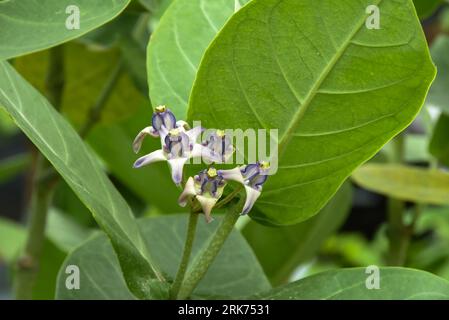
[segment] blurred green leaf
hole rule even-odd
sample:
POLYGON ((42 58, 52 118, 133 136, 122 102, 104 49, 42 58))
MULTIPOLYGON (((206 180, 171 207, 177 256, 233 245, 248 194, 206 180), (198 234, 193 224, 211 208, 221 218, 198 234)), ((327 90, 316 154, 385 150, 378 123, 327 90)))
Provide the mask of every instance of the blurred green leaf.
POLYGON ((418 203, 423 203, 441 205, 449 205, 449 174, 440 170, 432 170, 393 164, 367 164, 356 170, 352 176, 354 181, 362 187, 371 191, 395 198, 407 201, 412 201, 418 203))
POLYGON ((0 108, 0 137, 3 136, 7 136, 16 133, 18 130, 17 126, 14 123, 14 122, 8 114, 3 108, 0 108))
POLYGON ((315 0, 293 1, 267 0, 250 2, 232 17, 210 45, 202 60, 189 101, 189 120, 201 120, 203 126, 210 128, 279 129, 279 163, 277 173, 269 178, 251 216, 255 220, 280 225, 294 224, 312 217, 324 206, 352 171, 372 157, 387 142, 411 123, 421 108, 425 96, 436 72, 429 55, 425 38, 411 2, 407 0, 379 2, 382 17, 381 28, 375 31, 365 28, 366 8, 374 2, 367 0, 359 2, 331 1, 320 2, 315 0))
POLYGON ((82 37, 77 40, 80 42, 86 44, 90 48, 98 50, 105 50, 110 49, 115 46, 119 44, 121 40, 129 37, 132 33, 134 27, 139 17, 138 13, 130 13, 124 12, 115 19, 106 24, 101 27, 94 30, 88 33, 82 37))
MULTIPOLYGON (((57 299, 106 299, 119 297, 126 299, 132 298, 124 283, 123 278, 118 267, 118 262, 106 237, 100 234, 72 252, 60 270, 57 289, 57 299), (77 265, 80 269, 81 285, 80 290, 67 290, 65 286, 66 275, 65 269, 67 265, 77 265)), ((222 249, 204 278, 194 292, 194 297, 211 299, 227 297, 236 298, 268 290, 270 285, 249 246, 239 232, 234 230, 226 241, 222 249)), ((187 222, 187 215, 177 215, 141 219, 140 226, 147 243, 154 255, 155 261, 159 264, 170 279, 174 278, 182 254, 187 222)), ((217 220, 210 224, 206 224, 202 218, 199 222, 193 250, 192 259, 197 254, 204 243, 214 231, 218 224, 217 220)))
POLYGON ((307 262, 312 259, 326 239, 328 237, 340 227, 349 213, 351 205, 352 193, 351 185, 346 182, 331 200, 316 216, 305 222, 293 226, 276 228, 265 227, 255 222, 251 222, 242 230, 243 234, 253 249, 260 262, 273 285, 285 283, 289 277, 299 264, 307 262))
POLYGON ((449 299, 449 282, 430 273, 418 270, 401 268, 384 267, 386 268, 379 268, 380 282, 380 289, 373 289, 369 290, 365 284, 370 275, 365 272, 366 268, 343 269, 330 271, 309 277, 273 290, 271 292, 257 296, 256 298, 281 300, 304 299, 311 300, 313 299, 328 300, 430 300, 449 299))
POLYGON ((385 251, 385 246, 382 246, 387 242, 386 238, 381 238, 384 234, 378 234, 375 240, 369 243, 363 235, 356 233, 343 233, 334 236, 328 239, 323 246, 320 253, 326 256, 332 256, 336 260, 341 262, 345 266, 355 266, 353 267, 365 266, 373 264, 377 265, 382 263, 382 255, 385 251), (382 243, 384 239, 386 241, 382 243))
POLYGON ((6 62, 1 62, 0 67, 0 102, 15 120, 18 125, 67 182, 83 202, 91 211, 95 219, 111 239, 118 256, 129 287, 138 297, 147 297, 156 295, 150 287, 156 276, 147 247, 144 243, 137 224, 129 207, 102 170, 97 160, 74 130, 56 110, 6 62))
MULTIPOLYGON (((90 110, 97 100, 106 83, 120 59, 119 49, 99 52, 89 50, 85 46, 75 43, 70 43, 64 46, 64 58, 67 62, 65 66, 65 85, 62 102, 62 112, 77 126, 85 123, 90 110)), ((139 106, 145 103, 149 104, 146 98, 138 92, 127 74, 122 73, 115 88, 106 103, 99 119, 100 123, 112 123, 133 115, 139 106)), ((36 88, 41 92, 45 92, 45 76, 47 69, 49 53, 45 51, 14 60, 14 67, 36 88)))
POLYGON ((0 60, 5 60, 10 58, 45 49, 78 37, 102 25, 117 16, 129 4, 130 0, 105 0, 101 1, 81 0, 49 0, 43 1, 25 0, 0 1, 0 11, 2 15, 0 19, 0 60), (66 22, 72 12, 66 13, 68 6, 77 6, 79 11, 80 25, 80 29, 67 29, 66 22))
MULTIPOLYGON (((429 147, 430 153, 438 159, 443 165, 449 166, 449 114, 441 114, 436 125, 435 126, 429 147)), ((449 56, 449 50, 448 53, 449 56)))
MULTIPOLYGON (((147 66, 150 91, 150 96, 153 106, 160 105, 168 105, 178 118, 186 118, 188 100, 200 61, 206 49, 217 33, 234 12, 234 0, 216 0, 212 1, 202 0, 177 0, 167 9, 150 40, 147 53, 147 66)), ((249 0, 243 0, 243 4, 249 0)))
POLYGON ((416 10, 420 19, 424 19, 427 18, 433 14, 438 8, 440 6, 444 3, 444 0, 413 0, 416 10))
POLYGON ((447 114, 449 115, 449 92, 448 88, 449 80, 449 36, 444 35, 440 35, 433 43, 431 48, 431 52, 432 58, 438 70, 437 75, 429 91, 427 98, 427 104, 438 107, 447 114))
POLYGON ((29 167, 31 158, 29 154, 19 154, 0 160, 0 183, 2 183, 22 172, 29 167))
POLYGON ((4 261, 8 263, 12 263, 19 253, 25 244, 26 238, 26 232, 21 226, 14 222, 4 218, 0 217, 0 260, 4 261))
POLYGON ((131 78, 134 82, 134 84, 146 98, 148 94, 148 85, 146 69, 146 52, 134 38, 129 37, 121 40, 120 45, 121 50, 124 61, 129 71, 131 78))

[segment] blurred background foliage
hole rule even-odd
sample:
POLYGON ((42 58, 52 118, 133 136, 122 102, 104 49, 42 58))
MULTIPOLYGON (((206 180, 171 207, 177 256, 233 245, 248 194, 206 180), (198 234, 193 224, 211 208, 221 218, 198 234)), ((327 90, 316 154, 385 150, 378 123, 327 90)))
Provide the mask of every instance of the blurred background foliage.
MULTIPOLYGON (((357 171, 318 215, 308 221, 289 227, 273 228, 260 225, 246 218, 240 220, 238 226, 254 251, 272 284, 281 284, 324 270, 343 267, 398 264, 429 271, 449 280, 449 181, 445 176, 449 160, 449 6, 440 0, 414 0, 438 69, 438 75, 421 114, 405 133, 384 147, 368 164, 373 166, 396 161, 400 145, 401 167, 394 170, 395 175, 380 173, 381 181, 374 180, 365 167, 357 171), (389 260, 388 217, 392 198, 407 210, 402 226, 406 254, 402 262, 396 263, 389 260), (389 185, 394 183, 396 189, 411 188, 415 196, 405 199, 391 192, 389 185), (436 192, 443 194, 438 201, 430 197, 436 192), (437 178, 431 178, 435 169, 440 171, 437 178)), ((134 0, 120 17, 84 36, 59 46, 64 56, 66 84, 62 99, 62 112, 76 129, 81 131, 118 189, 140 217, 183 212, 176 202, 178 191, 169 178, 165 164, 157 164, 137 172, 131 166, 135 159, 130 147, 137 130, 149 124, 151 113, 146 76, 145 52, 148 39, 171 0, 134 0)), ((14 272, 13 265, 25 242, 27 210, 30 199, 31 177, 36 165, 36 149, 18 129, 6 113, 0 108, 0 254, 0 298, 11 298, 11 278, 14 272)), ((47 226, 42 262, 33 298, 54 299, 57 273, 67 254, 88 238, 98 228, 91 215, 65 182, 59 180, 47 226)), ((14 67, 37 89, 44 91, 50 49, 13 59, 14 67)), ((148 141, 144 147, 148 150, 155 149, 157 141, 148 141)))

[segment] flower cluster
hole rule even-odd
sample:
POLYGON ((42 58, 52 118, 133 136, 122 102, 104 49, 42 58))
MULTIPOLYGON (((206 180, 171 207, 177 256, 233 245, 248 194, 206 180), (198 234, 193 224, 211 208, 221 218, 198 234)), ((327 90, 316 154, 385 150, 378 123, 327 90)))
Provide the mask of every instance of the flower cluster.
MULTIPOLYGON (((164 106, 158 106, 153 114, 152 119, 152 125, 143 129, 137 136, 133 143, 134 152, 138 153, 146 136, 160 138, 161 149, 152 152, 138 159, 134 164, 135 169, 159 161, 167 161, 170 167, 172 179, 176 185, 180 186, 183 179, 183 167, 189 159, 200 157, 214 164, 225 163, 234 153, 232 142, 223 130, 216 130, 209 134, 202 143, 196 143, 204 129, 200 127, 190 128, 185 121, 177 121, 173 113, 164 106)), ((212 221, 211 211, 223 194, 224 189, 228 181, 235 181, 240 183, 244 186, 246 193, 246 200, 241 214, 248 214, 261 193, 263 185, 268 178, 269 162, 258 162, 254 164, 246 165, 229 170, 217 170, 213 165, 193 177, 189 177, 185 184, 184 189, 178 201, 181 206, 185 206, 190 199, 197 199, 208 222, 212 221)))

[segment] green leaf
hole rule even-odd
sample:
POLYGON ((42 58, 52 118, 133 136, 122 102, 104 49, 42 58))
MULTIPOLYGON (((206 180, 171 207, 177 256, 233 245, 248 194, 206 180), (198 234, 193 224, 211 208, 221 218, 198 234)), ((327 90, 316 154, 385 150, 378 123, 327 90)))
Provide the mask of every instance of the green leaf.
POLYGON ((72 299, 95 300, 131 300, 136 299, 129 290, 121 272, 120 266, 112 246, 107 237, 100 233, 92 237, 81 246, 70 253, 62 265, 58 275, 56 290, 56 299, 72 299), (69 290, 66 286, 66 281, 70 274, 66 272, 68 265, 78 267, 80 272, 80 290, 69 290))
POLYGON ((63 213, 56 209, 52 209, 49 213, 46 228, 46 236, 61 250, 65 252, 69 252, 74 249, 87 239, 93 232, 93 230, 87 228, 78 223, 71 218, 66 214, 63 213))
POLYGON ((443 4, 444 0, 413 0, 416 10, 420 19, 424 19, 427 18, 433 14, 438 8, 440 6, 443 4))
POLYGON ((355 171, 352 176, 354 181, 365 189, 388 196, 406 201, 412 201, 418 203, 423 203, 439 205, 449 205, 449 174, 440 170, 431 170, 395 164, 367 164, 355 171))
POLYGON ((449 82, 449 36, 441 35, 433 43, 431 49, 431 54, 434 62, 437 67, 438 71, 437 77, 431 87, 428 95, 426 103, 431 106, 436 106, 449 115, 449 92, 447 89, 449 82))
MULTIPOLYGON (((177 0, 167 9, 150 40, 148 48, 147 67, 151 101, 153 105, 167 105, 180 118, 184 118, 187 113, 188 98, 195 78, 200 61, 206 49, 217 33, 234 12, 234 0, 216 0, 212 1, 202 0, 177 0)), ((249 1, 245 0, 242 4, 249 1)))
POLYGON ((449 115, 441 114, 435 127, 433 133, 431 141, 429 145, 429 149, 430 153, 438 159, 443 165, 449 166, 449 115))
MULTIPOLYGON (((72 252, 61 268, 58 281, 57 294, 57 299, 87 299, 132 298, 124 284, 123 278, 118 267, 118 262, 106 237, 100 235, 88 241, 72 252), (66 265, 77 265, 80 269, 80 290, 67 290, 65 286, 66 276, 65 271, 66 265)), ((212 299, 216 298, 231 297, 236 298, 268 290, 270 285, 249 246, 239 232, 234 230, 229 237, 205 277, 194 292, 194 297, 212 299)), ((174 215, 140 219, 140 225, 147 244, 154 254, 154 259, 170 279, 174 278, 181 258, 187 223, 187 215, 174 215)), ((192 259, 199 251, 204 243, 218 225, 217 221, 207 225, 201 218, 199 222, 192 255, 192 259)))
POLYGON ((385 268, 379 268, 380 280, 380 289, 367 289, 366 282, 370 274, 365 273, 366 268, 343 269, 330 271, 306 278, 285 286, 276 289, 266 294, 257 296, 256 298, 281 300, 302 299, 313 300, 317 299, 328 300, 426 300, 449 299, 449 282, 432 274, 419 270, 400 268, 387 267, 385 268))
POLYGON ((4 60, 45 49, 78 37, 102 25, 117 16, 128 4, 131 0, 106 0, 102 1, 80 0, 48 0, 44 2, 32 0, 9 0, 11 1, 0 1, 0 28, 2 31, 0 35, 0 60, 4 60), (79 7, 80 19, 80 29, 68 29, 66 26, 66 20, 71 15, 66 13, 66 8, 72 5, 79 7))
POLYGON ((30 156, 27 154, 19 154, 7 158, 0 161, 0 183, 4 182, 15 176, 29 167, 30 163, 30 156))
POLYGON ((117 253, 129 287, 138 297, 146 297, 156 294, 148 290, 157 272, 151 262, 150 255, 139 231, 138 226, 129 207, 102 170, 97 160, 83 142, 74 130, 56 110, 6 62, 1 62, 0 67, 0 105, 4 106, 22 130, 52 164, 92 213, 97 222, 109 236, 117 253))
POLYGON ((346 183, 323 209, 313 218, 305 222, 293 226, 276 228, 265 227, 255 222, 250 222, 243 230, 243 234, 253 249, 260 262, 273 285, 285 283, 299 264, 308 262, 312 259, 326 239, 341 226, 348 214, 351 206, 352 192, 350 184, 346 183))
POLYGON ((365 0, 356 2, 303 0, 257 0, 249 3, 234 15, 214 40, 203 57, 190 98, 188 120, 201 120, 203 126, 210 128, 279 129, 279 164, 277 173, 269 178, 256 205, 262 214, 253 213, 251 217, 258 221, 281 225, 298 223, 314 215, 322 208, 352 171, 375 154, 384 144, 410 124, 419 111, 435 73, 422 30, 410 0, 390 1, 365 0), (370 30, 365 27, 366 7, 377 3, 381 12, 381 28, 370 30))

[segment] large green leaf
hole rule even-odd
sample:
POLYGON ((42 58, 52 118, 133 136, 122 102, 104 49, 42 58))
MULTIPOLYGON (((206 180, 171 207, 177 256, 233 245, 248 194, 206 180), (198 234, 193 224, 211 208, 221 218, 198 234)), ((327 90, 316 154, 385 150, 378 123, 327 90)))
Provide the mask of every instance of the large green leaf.
POLYGON ((447 90, 449 83, 449 36, 441 35, 436 39, 432 45, 431 50, 431 54, 434 61, 437 67, 438 71, 437 77, 431 87, 427 98, 426 103, 432 106, 435 106, 439 108, 449 115, 449 91, 447 90))
POLYGON ((32 0, 9 0, 11 1, 0 1, 0 31, 0 60, 3 60, 48 48, 78 37, 98 27, 112 19, 120 13, 128 4, 131 0, 105 0, 101 1, 81 0, 48 0, 44 1, 32 0), (79 7, 80 17, 80 29, 70 29, 66 28, 66 21, 69 16, 66 12, 66 8, 72 5, 79 7))
POLYGON ((441 114, 435 126, 430 144, 429 145, 429 150, 433 156, 434 156, 445 165, 449 167, 449 115, 445 114, 441 114))
POLYGON ((272 228, 264 226, 255 222, 248 223, 243 230, 243 234, 253 249, 260 262, 273 285, 286 282, 290 276, 299 264, 307 262, 312 259, 323 243, 327 238, 341 226, 348 214, 351 205, 352 193, 350 184, 346 183, 331 200, 316 216, 305 222, 292 226, 276 228, 272 228))
MULTIPOLYGON (((105 236, 99 235, 84 244, 71 253, 60 270, 57 292, 57 299, 100 299, 121 298, 128 299, 132 297, 126 287, 111 246, 105 236), (80 269, 80 290, 67 290, 65 286, 66 276, 65 271, 66 265, 77 265, 80 269)), ((233 231, 206 275, 194 292, 194 296, 200 298, 241 297, 268 290, 270 285, 249 246, 237 231, 233 231)), ((181 258, 187 222, 186 215, 174 215, 149 218, 140 220, 142 232, 149 247, 154 254, 154 258, 171 280, 174 278, 181 258)), ((198 227, 192 255, 192 259, 199 251, 204 243, 213 232, 219 222, 207 224, 201 219, 198 227)))
POLYGON ((6 62, 1 62, 0 67, 0 103, 14 119, 21 129, 47 158, 89 209, 99 224, 111 239, 118 256, 130 289, 139 297, 154 295, 149 289, 151 283, 156 281, 154 268, 151 264, 150 256, 139 230, 130 208, 101 169, 99 163, 74 130, 56 110, 6 62))
POLYGON ((402 165, 390 164, 367 164, 356 170, 352 176, 356 183, 369 190, 388 196, 407 201, 439 205, 449 205, 449 174, 443 171, 437 170, 430 170, 402 165))
MULTIPOLYGON (((216 0, 212 1, 202 0, 176 0, 165 12, 149 43, 148 49, 147 66, 151 100, 154 105, 167 105, 179 117, 183 119, 186 115, 189 96, 199 64, 205 50, 226 21, 234 12, 234 0, 216 0)), ((241 3, 249 2, 245 0, 241 3)))
POLYGON ((400 268, 387 268, 379 268, 380 282, 380 289, 367 289, 366 284, 367 278, 371 275, 366 273, 366 268, 343 269, 325 272, 293 283, 276 289, 266 294, 257 297, 264 299, 287 300, 297 299, 346 300, 426 300, 449 299, 449 282, 432 274, 422 271, 412 269, 400 268))
POLYGON ((203 57, 189 102, 189 120, 201 120, 205 127, 253 129, 279 129, 279 164, 277 173, 269 178, 256 205, 262 214, 251 214, 254 219, 280 225, 297 223, 311 217, 319 211, 353 170, 371 157, 389 140, 408 125, 418 113, 435 72, 421 27, 410 0, 389 1, 369 0, 358 1, 306 0, 256 0, 249 3, 233 16, 212 43, 203 57), (377 3, 381 12, 381 29, 365 28, 366 7, 377 3))

